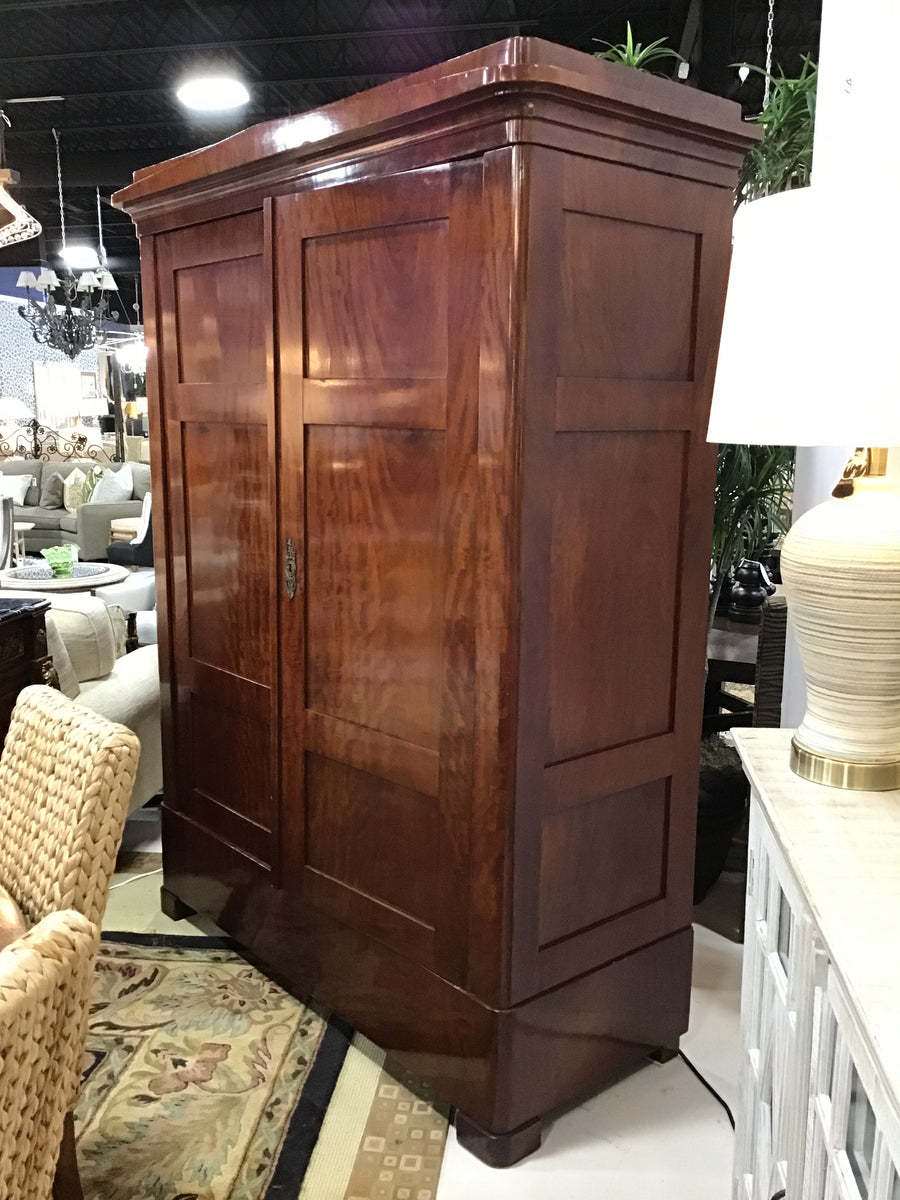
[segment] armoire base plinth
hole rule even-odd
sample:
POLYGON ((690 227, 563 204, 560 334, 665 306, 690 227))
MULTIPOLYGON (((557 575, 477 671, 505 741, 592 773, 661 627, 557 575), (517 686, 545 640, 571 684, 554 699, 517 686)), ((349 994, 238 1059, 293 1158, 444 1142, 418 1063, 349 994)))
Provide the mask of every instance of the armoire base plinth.
POLYGON ((537 1150, 541 1145, 543 1126, 543 1118, 537 1118, 505 1134, 493 1134, 483 1129, 457 1109, 455 1123, 459 1144, 487 1165, 496 1168, 505 1168, 513 1165, 537 1150))
POLYGON ((180 814, 164 808, 167 890, 235 938, 248 958, 296 996, 313 999, 340 1016, 462 1114, 461 1143, 486 1162, 509 1165, 533 1151, 540 1142, 540 1120, 560 1107, 576 1102, 617 1081, 660 1047, 674 1048, 688 1024, 693 933, 688 927, 510 1008, 497 1008, 292 894, 253 877, 254 865, 180 814), (197 860, 205 862, 208 875, 192 866, 197 860), (233 888, 222 888, 221 879, 230 879, 233 888))

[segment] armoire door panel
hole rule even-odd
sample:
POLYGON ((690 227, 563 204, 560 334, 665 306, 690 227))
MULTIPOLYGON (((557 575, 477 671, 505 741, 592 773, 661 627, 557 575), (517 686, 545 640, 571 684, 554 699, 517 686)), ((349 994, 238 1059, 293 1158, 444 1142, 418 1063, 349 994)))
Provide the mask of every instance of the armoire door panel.
POLYGON ((271 376, 269 371, 271 332, 270 280, 265 258, 263 213, 255 211, 181 230, 158 238, 159 349, 167 448, 170 570, 176 601, 171 620, 174 721, 178 736, 177 786, 166 785, 166 804, 265 868, 272 862, 272 830, 277 826, 275 761, 273 753, 274 644, 273 479, 270 449, 271 376))
POLYGON ((189 801, 185 811, 195 823, 213 832, 216 838, 227 844, 238 848, 262 866, 269 868, 273 860, 272 832, 270 827, 251 820, 235 810, 220 799, 216 799, 198 786, 191 789, 189 801))
POLYGON ((477 519, 477 390, 479 366, 481 165, 457 162, 451 166, 279 198, 275 204, 275 243, 282 262, 277 297, 281 425, 281 522, 285 537, 295 537, 302 569, 295 600, 281 600, 283 709, 290 732, 282 749, 286 869, 310 901, 465 983, 465 886, 474 702, 474 530, 477 519), (425 909, 426 875, 432 899, 425 909), (301 276, 302 294, 290 281, 301 276))
POLYGON ((446 378, 448 353, 447 294, 449 235, 447 218, 406 224, 391 224, 305 238, 304 247, 303 291, 306 297, 306 374, 309 379, 339 379, 446 378))
POLYGON ((364 894, 433 929, 435 919, 435 901, 432 887, 438 840, 436 799, 316 754, 307 755, 305 790, 307 866, 349 889, 364 894))
POLYGON ((270 518, 266 487, 268 460, 266 428, 262 425, 186 424, 182 425, 182 477, 187 499, 185 518, 188 560, 187 573, 191 658, 236 675, 270 686, 274 665, 258 649, 259 639, 268 646, 272 616, 270 600, 271 579, 270 518))
POLYGON ((442 620, 441 601, 443 434, 436 432, 311 425, 307 431, 306 474, 306 707, 432 751, 437 749, 440 730, 442 620))
POLYGON ((195 752, 192 763, 192 779, 193 787, 248 820, 268 830, 273 827, 275 819, 273 781, 268 770, 264 776, 259 776, 259 744, 268 737, 268 721, 260 718, 259 709, 229 704, 223 695, 208 687, 201 692, 193 691, 190 704, 190 721, 195 752), (217 747, 223 743, 231 749, 228 755, 207 752, 207 747, 217 747))
POLYGON ((389 736, 372 729, 307 709, 305 724, 306 743, 310 750, 430 796, 438 795, 440 768, 440 753, 389 736))
POLYGON ((179 268, 174 275, 176 309, 179 340, 179 383, 215 383, 260 389, 265 394, 266 383, 265 296, 265 277, 258 256, 179 268))
POLYGON ((431 380, 378 380, 374 387, 371 381, 347 379, 306 380, 304 386, 304 420, 306 424, 343 425, 432 429, 441 430, 446 427, 446 381, 442 378, 431 380))
POLYGON ((540 885, 539 940, 541 949, 660 899, 664 891, 669 810, 667 780, 658 780, 617 793, 598 796, 580 805, 545 815, 543 822, 540 885))
POLYGON ((679 586, 681 513, 685 447, 683 433, 623 432, 556 433, 553 439, 553 488, 550 582, 550 713, 546 762, 557 762, 670 731, 672 725, 672 684, 674 668, 676 609, 679 586))

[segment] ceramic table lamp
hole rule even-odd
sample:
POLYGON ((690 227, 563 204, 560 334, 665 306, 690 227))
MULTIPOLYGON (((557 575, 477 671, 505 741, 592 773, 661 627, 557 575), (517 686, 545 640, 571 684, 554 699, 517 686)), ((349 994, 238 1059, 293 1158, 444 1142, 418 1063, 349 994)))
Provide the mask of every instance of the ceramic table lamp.
POLYGON ((708 435, 710 441, 783 445, 854 445, 859 447, 833 497, 800 517, 786 537, 781 558, 782 579, 807 681, 807 712, 793 740, 791 767, 801 777, 840 787, 877 790, 900 787, 900 448, 900 423, 900 346, 892 290, 898 278, 898 238, 887 195, 858 197, 813 185, 746 204, 736 213, 732 265, 708 435))

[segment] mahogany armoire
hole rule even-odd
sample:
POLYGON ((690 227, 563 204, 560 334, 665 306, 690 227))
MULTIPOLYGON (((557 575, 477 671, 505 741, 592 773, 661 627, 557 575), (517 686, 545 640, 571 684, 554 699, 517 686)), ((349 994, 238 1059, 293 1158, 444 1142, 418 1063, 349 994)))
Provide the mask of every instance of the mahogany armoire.
POLYGON ((705 431, 728 268, 734 182, 752 137, 731 102, 539 40, 514 38, 315 111, 253 127, 215 145, 140 172, 114 202, 133 215, 142 243, 164 720, 164 905, 170 914, 207 913, 277 979, 337 1011, 455 1106, 461 1141, 490 1163, 506 1164, 536 1148, 543 1114, 610 1081, 651 1050, 673 1050, 688 1023, 692 880, 715 453, 705 431))

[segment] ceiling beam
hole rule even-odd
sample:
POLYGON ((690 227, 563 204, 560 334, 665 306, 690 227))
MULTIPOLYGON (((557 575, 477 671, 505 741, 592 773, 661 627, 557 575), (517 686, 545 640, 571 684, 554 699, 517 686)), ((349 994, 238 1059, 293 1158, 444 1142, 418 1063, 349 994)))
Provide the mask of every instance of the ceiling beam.
MULTIPOLYGON (((130 182, 134 171, 160 161, 160 150, 140 150, 73 154, 65 162, 64 187, 118 187, 130 182)), ((56 188, 56 164, 54 154, 22 154, 17 151, 15 155, 15 168, 21 176, 16 190, 34 188, 56 188)), ((166 159, 196 150, 196 144, 180 146, 167 146, 163 154, 166 159)))
MULTIPOLYGON (((306 75, 280 79, 268 79, 250 82, 250 88, 291 86, 301 84, 358 83, 369 80, 388 81, 401 76, 405 72, 393 72, 389 73, 372 71, 354 74, 306 75)), ((152 88, 142 88, 75 93, 68 93, 61 97, 61 102, 99 100, 115 98, 141 97, 162 94, 174 95, 174 89, 170 86, 152 88)), ((15 98, 5 100, 6 104, 17 104, 21 102, 15 98)))
POLYGON ((281 46, 319 42, 425 36, 469 32, 479 32, 496 29, 535 27, 541 23, 538 19, 473 23, 327 33, 251 39, 234 39, 218 41, 118 48, 110 46, 101 49, 71 51, 63 53, 0 57, 0 64, 8 65, 71 60, 82 60, 153 54, 175 54, 190 52, 228 50, 276 45, 281 46))

